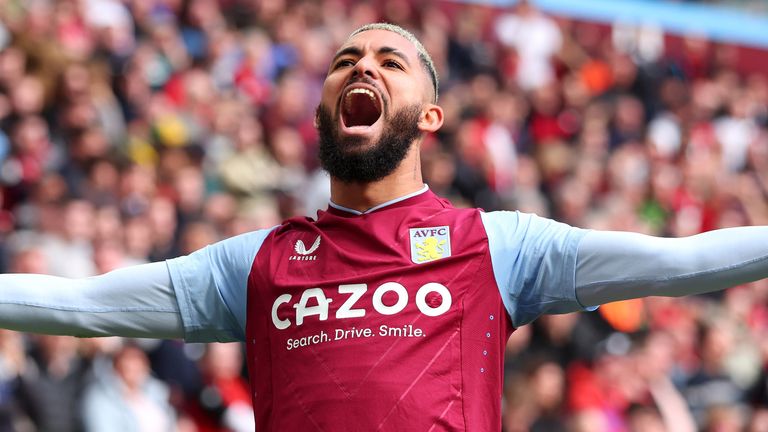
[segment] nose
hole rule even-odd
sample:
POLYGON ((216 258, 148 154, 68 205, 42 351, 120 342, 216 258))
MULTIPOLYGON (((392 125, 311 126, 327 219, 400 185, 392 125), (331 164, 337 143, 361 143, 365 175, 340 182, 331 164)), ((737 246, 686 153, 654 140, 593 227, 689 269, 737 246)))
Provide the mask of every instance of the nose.
POLYGON ((365 76, 367 76, 374 79, 378 78, 378 73, 375 60, 370 56, 364 56, 359 59, 355 65, 353 69, 353 77, 358 78, 365 76))

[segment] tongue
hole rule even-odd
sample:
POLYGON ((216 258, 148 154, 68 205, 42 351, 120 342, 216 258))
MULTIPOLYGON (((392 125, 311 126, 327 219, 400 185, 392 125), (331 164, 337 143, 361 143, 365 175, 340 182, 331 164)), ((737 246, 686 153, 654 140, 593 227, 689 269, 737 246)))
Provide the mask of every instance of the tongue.
POLYGON ((376 122, 380 114, 375 102, 367 95, 363 94, 351 94, 344 104, 343 115, 344 124, 349 127, 354 126, 369 126, 376 122))

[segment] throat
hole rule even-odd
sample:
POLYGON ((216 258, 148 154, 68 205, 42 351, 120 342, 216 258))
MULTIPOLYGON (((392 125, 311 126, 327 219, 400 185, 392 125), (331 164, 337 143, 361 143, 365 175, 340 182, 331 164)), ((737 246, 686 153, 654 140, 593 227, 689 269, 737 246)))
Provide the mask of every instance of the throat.
POLYGON ((381 115, 381 111, 375 101, 370 98, 367 94, 362 94, 356 93, 347 97, 343 106, 342 115, 342 119, 346 127, 363 126, 371 126, 378 120, 381 115))

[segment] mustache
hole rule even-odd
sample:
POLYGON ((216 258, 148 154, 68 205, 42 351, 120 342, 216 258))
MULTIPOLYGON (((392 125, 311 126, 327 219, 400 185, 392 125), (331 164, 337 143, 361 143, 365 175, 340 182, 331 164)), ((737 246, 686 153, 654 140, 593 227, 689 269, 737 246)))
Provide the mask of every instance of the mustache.
POLYGON ((377 89, 377 92, 381 90, 377 82, 371 78, 366 75, 362 75, 364 76, 350 78, 345 84, 344 88, 346 88, 353 84, 362 83, 370 85, 377 89))

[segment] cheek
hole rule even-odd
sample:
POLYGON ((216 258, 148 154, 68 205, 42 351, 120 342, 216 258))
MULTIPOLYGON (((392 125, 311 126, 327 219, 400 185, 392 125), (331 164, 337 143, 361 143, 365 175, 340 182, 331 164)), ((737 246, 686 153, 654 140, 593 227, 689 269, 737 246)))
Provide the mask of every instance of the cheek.
POLYGON ((390 95, 393 101, 396 105, 403 105, 401 106, 411 105, 423 102, 424 88, 421 84, 408 80, 409 81, 393 83, 390 87, 390 95))
POLYGON ((329 109, 334 105, 332 100, 331 93, 325 88, 324 88, 321 94, 320 104, 324 106, 329 109))
POLYGON ((321 95, 321 101, 325 106, 330 108, 335 105, 339 95, 343 86, 343 81, 333 75, 329 75, 326 79, 323 85, 321 95))

